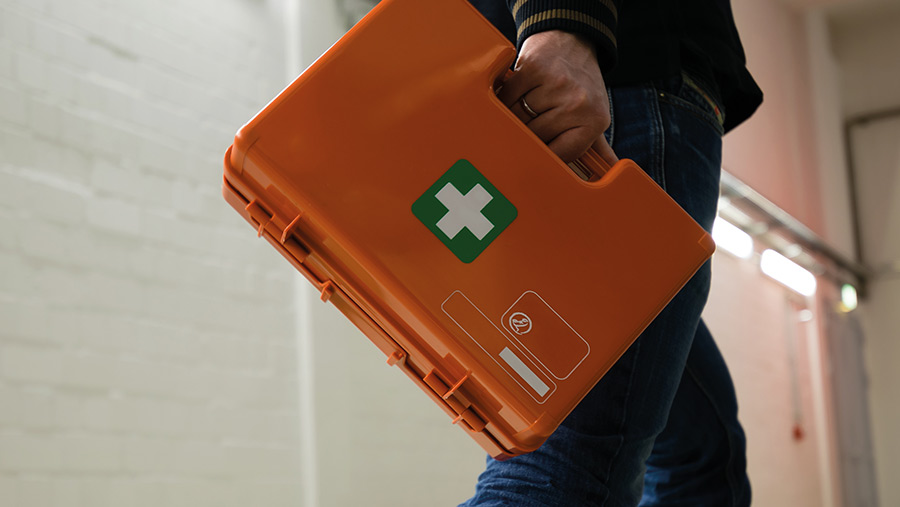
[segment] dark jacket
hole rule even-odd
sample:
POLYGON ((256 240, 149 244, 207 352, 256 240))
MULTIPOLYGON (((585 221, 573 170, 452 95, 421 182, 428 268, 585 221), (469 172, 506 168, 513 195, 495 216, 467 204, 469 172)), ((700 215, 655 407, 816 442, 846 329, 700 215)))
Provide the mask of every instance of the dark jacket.
POLYGON ((470 0, 502 33, 519 47, 528 36, 537 32, 558 29, 580 34, 592 41, 597 49, 599 64, 607 84, 612 87, 638 83, 668 77, 686 72, 715 99, 722 105, 725 113, 725 131, 730 130, 749 117, 762 102, 762 93, 746 68, 746 59, 734 22, 729 0, 470 0))

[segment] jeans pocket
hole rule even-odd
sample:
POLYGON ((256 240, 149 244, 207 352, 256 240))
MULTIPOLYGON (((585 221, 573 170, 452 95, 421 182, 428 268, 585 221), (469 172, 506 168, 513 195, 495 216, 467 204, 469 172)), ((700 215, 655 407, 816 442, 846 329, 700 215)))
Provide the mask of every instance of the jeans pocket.
POLYGON ((680 84, 674 90, 660 90, 660 100, 685 109, 708 122, 720 135, 724 135, 724 124, 725 112, 723 108, 710 92, 694 78, 684 72, 679 80, 680 84))

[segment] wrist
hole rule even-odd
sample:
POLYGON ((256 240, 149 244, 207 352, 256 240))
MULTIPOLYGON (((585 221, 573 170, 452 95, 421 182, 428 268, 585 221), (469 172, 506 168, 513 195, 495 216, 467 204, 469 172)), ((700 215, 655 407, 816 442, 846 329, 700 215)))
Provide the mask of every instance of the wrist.
POLYGON ((574 56, 580 54, 589 55, 596 60, 597 56, 597 49, 594 43, 587 37, 582 34, 555 29, 535 33, 529 36, 523 41, 522 48, 523 52, 538 46, 547 46, 567 53, 574 56))

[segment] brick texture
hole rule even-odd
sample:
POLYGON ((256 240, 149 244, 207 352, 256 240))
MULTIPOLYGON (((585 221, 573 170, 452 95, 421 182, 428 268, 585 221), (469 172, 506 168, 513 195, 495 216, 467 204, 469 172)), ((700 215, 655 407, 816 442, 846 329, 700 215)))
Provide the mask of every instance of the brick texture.
POLYGON ((177 506, 298 505, 300 498, 292 269, 260 241, 220 196, 221 158, 236 129, 285 85, 282 24, 279 2, 214 1, 0 0, 0 443, 0 506, 177 506))

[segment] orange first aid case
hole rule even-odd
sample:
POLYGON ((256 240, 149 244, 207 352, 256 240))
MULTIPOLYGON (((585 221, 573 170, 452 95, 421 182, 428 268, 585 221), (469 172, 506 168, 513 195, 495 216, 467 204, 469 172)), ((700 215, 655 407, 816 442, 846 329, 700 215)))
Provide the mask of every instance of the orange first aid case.
POLYGON ((271 244, 388 357, 494 458, 501 459, 536 450, 712 253, 713 240, 634 163, 626 159, 607 169, 592 151, 575 164, 580 175, 560 160, 499 101, 494 93, 516 56, 515 48, 464 0, 384 0, 238 132, 225 157, 224 198, 271 244))

